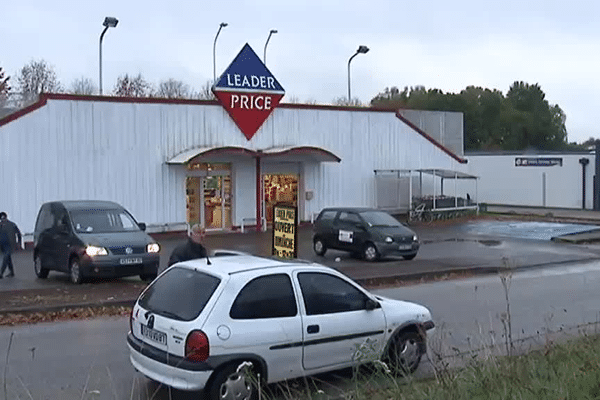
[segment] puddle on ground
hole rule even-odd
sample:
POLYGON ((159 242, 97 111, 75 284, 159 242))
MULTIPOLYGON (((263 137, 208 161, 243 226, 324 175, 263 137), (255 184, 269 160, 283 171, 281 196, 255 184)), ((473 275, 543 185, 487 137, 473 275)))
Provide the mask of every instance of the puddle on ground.
POLYGON ((469 233, 483 235, 506 237, 525 239, 550 240, 555 237, 580 233, 587 232, 600 229, 600 226, 595 225, 577 224, 571 224, 544 222, 485 221, 478 221, 480 222, 469 223, 466 227, 469 233))

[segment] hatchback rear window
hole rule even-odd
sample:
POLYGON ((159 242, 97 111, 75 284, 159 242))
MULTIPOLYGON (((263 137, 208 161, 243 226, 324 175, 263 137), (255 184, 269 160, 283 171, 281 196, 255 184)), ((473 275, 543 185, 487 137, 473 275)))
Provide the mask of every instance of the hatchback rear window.
POLYGON ((145 309, 166 317, 184 321, 189 321, 198 317, 213 294, 220 282, 219 278, 205 273, 185 268, 176 267, 171 269, 154 281, 145 293, 139 298, 139 305, 145 309))

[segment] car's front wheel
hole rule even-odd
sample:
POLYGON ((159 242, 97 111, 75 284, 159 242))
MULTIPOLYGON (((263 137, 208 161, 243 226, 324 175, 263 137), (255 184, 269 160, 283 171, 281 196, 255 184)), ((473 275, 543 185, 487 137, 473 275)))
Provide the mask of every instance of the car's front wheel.
POLYGON ((140 279, 144 281, 149 282, 153 281, 157 276, 157 274, 155 273, 142 273, 144 274, 140 274, 140 279))
POLYGON ((34 258, 34 269, 37 277, 41 279, 46 279, 48 275, 49 271, 49 270, 43 267, 40 255, 36 254, 34 258))
POLYGON ((419 365, 425 347, 423 339, 419 333, 414 331, 406 331, 395 335, 392 339, 388 351, 388 360, 393 371, 396 373, 404 375, 414 372, 419 365))
POLYGON ((406 255, 402 257, 406 260, 411 260, 415 258, 416 256, 416 254, 411 254, 413 255, 406 255))
POLYGON ((366 261, 375 261, 379 258, 379 254, 377 249, 373 243, 367 243, 364 248, 363 252, 363 256, 366 261))
POLYGON ((256 381, 250 373, 250 367, 235 363, 226 366, 217 372, 209 387, 208 396, 210 400, 253 400, 258 398, 258 391, 256 381))
POLYGON ((313 248, 315 252, 318 256, 324 256, 327 250, 327 248, 325 244, 321 238, 318 237, 314 239, 313 244, 313 248))
POLYGON ((69 273, 70 281, 75 284, 80 284, 83 282, 83 278, 79 259, 76 257, 72 257, 69 263, 69 273))

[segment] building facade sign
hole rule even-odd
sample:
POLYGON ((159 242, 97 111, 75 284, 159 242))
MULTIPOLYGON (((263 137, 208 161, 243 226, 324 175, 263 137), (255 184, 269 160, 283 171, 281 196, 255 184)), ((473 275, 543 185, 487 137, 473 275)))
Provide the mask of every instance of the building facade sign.
POLYGON ((563 159, 558 157, 516 157, 515 160, 515 166, 519 167, 520 166, 531 166, 542 167, 555 166, 557 165, 562 167, 563 163, 563 159))
POLYGON ((213 88, 213 92, 221 104, 226 110, 248 140, 250 140, 279 103, 285 93, 283 88, 248 44, 246 44, 225 71, 219 78, 213 88))

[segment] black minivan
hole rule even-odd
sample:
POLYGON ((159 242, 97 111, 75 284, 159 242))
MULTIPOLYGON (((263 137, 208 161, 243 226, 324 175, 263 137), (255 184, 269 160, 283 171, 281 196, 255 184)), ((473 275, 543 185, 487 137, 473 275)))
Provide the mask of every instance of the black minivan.
POLYGON ((68 273, 71 281, 77 284, 82 282, 85 278, 100 277, 120 277, 138 275, 144 280, 152 280, 157 276, 159 265, 159 256, 160 246, 145 231, 146 227, 145 223, 138 223, 126 209, 117 203, 106 201, 89 201, 61 201, 49 202, 42 205, 37 217, 34 234, 34 266, 37 277, 46 279, 50 270, 68 273))
POLYGON ((416 256, 419 249, 419 241, 414 231, 404 225, 389 214, 381 210, 366 208, 326 208, 321 211, 314 224, 313 245, 314 250, 317 255, 323 256, 328 248, 346 251, 362 256, 366 261, 373 261, 386 256, 400 256, 408 260, 412 259, 416 256))

